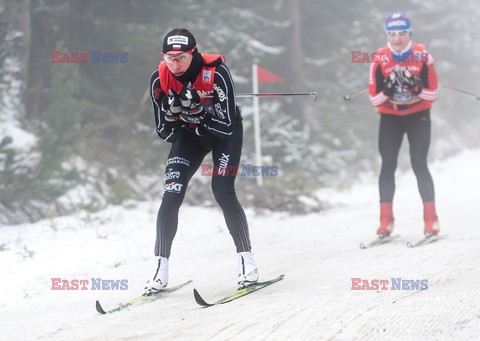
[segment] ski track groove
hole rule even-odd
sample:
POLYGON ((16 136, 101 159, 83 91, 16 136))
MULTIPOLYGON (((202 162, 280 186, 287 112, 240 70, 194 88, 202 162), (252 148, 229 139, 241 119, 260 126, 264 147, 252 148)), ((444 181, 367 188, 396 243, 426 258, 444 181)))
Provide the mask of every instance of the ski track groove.
POLYGON ((286 318, 278 322, 268 333, 270 335, 274 333, 282 327, 289 321, 296 317, 300 314, 308 309, 308 307, 306 307, 298 310, 297 312, 289 314, 286 318))

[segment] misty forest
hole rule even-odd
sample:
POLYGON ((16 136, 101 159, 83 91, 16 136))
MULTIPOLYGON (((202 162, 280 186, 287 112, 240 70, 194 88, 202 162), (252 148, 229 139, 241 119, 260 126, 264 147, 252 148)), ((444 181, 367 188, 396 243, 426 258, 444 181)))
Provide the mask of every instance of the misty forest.
MULTIPOLYGON (((314 190, 326 187, 345 190, 365 176, 379 174, 379 160, 377 146, 378 116, 366 93, 345 102, 343 95, 367 87, 369 63, 352 63, 352 51, 372 53, 385 44, 384 20, 392 11, 406 12, 412 20, 413 41, 423 43, 434 57, 440 83, 439 98, 432 111, 432 139, 429 158, 435 160, 451 156, 466 148, 478 147, 479 106, 475 98, 447 89, 447 85, 476 92, 480 91, 479 76, 480 41, 476 33, 480 16, 480 8, 476 1, 438 1, 434 0, 388 1, 307 0, 237 1, 69 0, 0 0, 0 224, 18 224, 68 214, 79 210, 96 211, 110 205, 129 205, 142 200, 160 201, 163 193, 163 175, 170 144, 157 137, 149 91, 149 78, 160 62, 163 36, 174 27, 185 27, 195 35, 200 52, 224 54, 239 94, 252 92, 252 64, 257 64, 283 78, 282 82, 260 84, 260 92, 318 92, 317 100, 307 97, 273 97, 260 99, 263 165, 278 166, 278 176, 265 176, 263 187, 257 186, 255 176, 238 176, 237 184, 239 200, 247 207, 299 213, 323 210, 329 203, 315 200, 314 190), (90 53, 88 62, 52 63, 52 51, 90 53), (92 58, 97 52, 121 55, 116 59, 93 62, 92 58)), ((242 164, 255 164, 252 98, 239 98, 245 126, 242 164)), ((185 201, 197 205, 216 205, 209 189, 211 178, 197 175, 190 184, 185 201)), ((402 152, 399 161, 399 172, 410 167, 408 153, 402 152)))

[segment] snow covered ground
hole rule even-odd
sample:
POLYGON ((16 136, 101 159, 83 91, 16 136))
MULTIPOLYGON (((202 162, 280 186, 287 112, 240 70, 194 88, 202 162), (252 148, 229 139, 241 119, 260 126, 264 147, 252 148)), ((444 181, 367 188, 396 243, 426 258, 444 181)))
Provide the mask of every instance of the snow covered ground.
POLYGON ((83 214, 44 221, 29 225, 0 227, 0 331, 2 340, 72 340, 112 339, 145 340, 263 340, 475 340, 480 333, 480 257, 479 188, 480 150, 472 150, 430 166, 436 185, 438 211, 443 234, 449 235, 447 239, 416 249, 407 248, 404 242, 418 240, 423 233, 422 208, 413 172, 398 174, 395 204, 396 228, 402 239, 395 243, 361 251, 358 243, 372 240, 377 226, 378 204, 376 179, 345 192, 323 191, 318 195, 336 204, 334 208, 326 212, 304 216, 271 215, 258 217, 248 210, 254 252, 263 280, 285 273, 285 280, 226 305, 203 309, 194 302, 192 291, 195 286, 208 302, 215 300, 235 289, 236 253, 221 214, 217 209, 183 207, 180 214, 180 223, 171 258, 170 284, 174 285, 192 279, 193 284, 162 299, 109 315, 97 315, 94 302, 98 298, 107 310, 142 293, 144 282, 152 276, 155 264, 153 253, 155 219, 159 202, 138 204, 132 209, 112 208, 93 215, 83 214), (51 290, 51 278, 90 280, 97 277, 115 280, 128 279, 128 290, 51 290), (428 290, 351 290, 352 278, 383 279, 428 280, 428 290))

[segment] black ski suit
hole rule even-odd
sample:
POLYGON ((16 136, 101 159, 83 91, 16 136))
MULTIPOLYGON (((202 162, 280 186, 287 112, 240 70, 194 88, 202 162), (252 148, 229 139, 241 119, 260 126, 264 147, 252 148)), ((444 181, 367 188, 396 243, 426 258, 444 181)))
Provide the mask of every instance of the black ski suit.
POLYGON ((212 190, 216 200, 223 212, 227 226, 235 244, 237 252, 251 251, 248 225, 244 211, 236 196, 234 184, 236 177, 236 172, 229 172, 230 169, 238 169, 242 150, 243 134, 242 117, 235 101, 235 89, 231 75, 226 65, 222 61, 215 69, 214 76, 213 99, 208 109, 212 116, 208 123, 203 123, 195 128, 184 125, 172 127, 165 119, 165 111, 162 107, 162 100, 165 95, 161 87, 159 74, 157 70, 151 75, 150 88, 157 133, 164 140, 172 143, 165 172, 165 191, 157 219, 157 234, 155 246, 155 256, 170 257, 172 243, 177 230, 179 209, 184 198, 189 181, 201 164, 205 156, 212 151, 215 172, 212 177, 212 190))

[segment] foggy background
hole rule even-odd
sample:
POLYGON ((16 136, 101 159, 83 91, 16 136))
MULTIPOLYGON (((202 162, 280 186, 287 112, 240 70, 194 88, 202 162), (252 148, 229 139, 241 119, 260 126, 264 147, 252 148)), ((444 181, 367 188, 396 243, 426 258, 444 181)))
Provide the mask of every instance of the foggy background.
MULTIPOLYGON (((174 27, 185 27, 195 35, 200 52, 224 54, 239 92, 252 92, 251 65, 255 63, 281 76, 285 82, 260 85, 260 92, 319 92, 316 103, 309 98, 261 98, 262 151, 264 165, 279 165, 279 176, 264 178, 265 187, 258 189, 254 177, 238 177, 237 191, 241 201, 247 206, 297 212, 322 209, 327 203, 317 202, 312 192, 321 187, 347 188, 367 174, 378 175, 380 161, 377 150, 378 116, 365 93, 346 103, 342 95, 367 87, 369 64, 351 64, 351 51, 374 52, 385 44, 384 19, 393 12, 405 12, 412 21, 413 41, 425 44, 435 61, 440 83, 480 93, 479 74, 480 41, 477 34, 480 11, 477 1, 337 1, 289 0, 267 1, 224 1, 36 0, 0 0, 0 224, 20 223, 69 213, 80 209, 94 211, 111 204, 129 205, 134 200, 160 200, 163 192, 163 172, 170 145, 157 137, 148 90, 149 77, 158 66, 163 36, 174 27), (88 63, 52 63, 51 51, 89 53, 88 63), (129 54, 126 63, 92 63, 91 51, 129 54), (299 198, 311 197, 310 207, 299 198)), ((473 98, 440 87, 439 98, 432 110, 432 137, 430 160, 443 159, 464 149, 479 147, 478 128, 480 124, 479 102, 473 98)), ((245 131, 242 163, 254 164, 252 99, 237 99, 243 110, 245 131)), ((197 176, 192 180, 186 199, 190 203, 212 205, 210 178, 197 176)), ((400 171, 410 167, 407 146, 405 141, 400 156, 400 171)))

